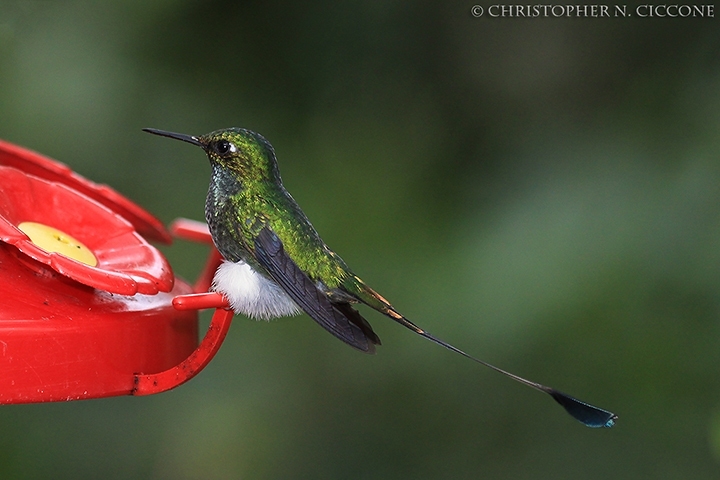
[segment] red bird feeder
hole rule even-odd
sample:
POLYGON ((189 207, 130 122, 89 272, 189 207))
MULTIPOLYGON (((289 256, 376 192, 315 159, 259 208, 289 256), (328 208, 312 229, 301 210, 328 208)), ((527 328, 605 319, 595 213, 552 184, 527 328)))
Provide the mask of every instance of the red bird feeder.
MULTIPOLYGON (((74 173, 66 166, 30 151, 0 140, 0 346, 0 404, 74 400, 119 395, 148 395, 174 388, 198 374, 218 351, 233 318, 222 295, 206 292, 221 258, 213 246, 206 267, 194 287, 176 278, 166 258, 144 238, 168 244, 172 236, 157 219, 107 186, 98 185, 74 173), (198 344, 198 309, 216 308, 205 338, 198 344)), ((205 224, 186 220, 177 220, 171 229, 176 236, 213 245, 205 224)))

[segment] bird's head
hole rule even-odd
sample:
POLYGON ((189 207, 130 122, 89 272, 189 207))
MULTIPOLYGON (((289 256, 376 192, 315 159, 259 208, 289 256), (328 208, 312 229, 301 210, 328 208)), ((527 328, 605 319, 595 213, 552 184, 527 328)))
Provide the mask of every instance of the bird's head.
POLYGON ((219 130, 200 136, 194 136, 164 131, 155 129, 145 128, 146 132, 187 142, 200 147, 205 151, 213 167, 219 168, 234 176, 239 181, 246 182, 279 181, 279 176, 276 159, 273 147, 262 135, 246 129, 238 128, 230 128, 219 130))

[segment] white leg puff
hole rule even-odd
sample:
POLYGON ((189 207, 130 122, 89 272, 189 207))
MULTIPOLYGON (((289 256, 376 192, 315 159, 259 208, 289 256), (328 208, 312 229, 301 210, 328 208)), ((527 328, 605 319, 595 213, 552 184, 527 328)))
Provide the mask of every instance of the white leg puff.
POLYGON ((232 309, 237 313, 256 319, 268 320, 278 317, 296 315, 300 313, 300 309, 293 301, 276 283, 255 271, 247 264, 241 261, 236 263, 224 261, 217 270, 214 276, 212 290, 222 293, 228 300, 232 309))

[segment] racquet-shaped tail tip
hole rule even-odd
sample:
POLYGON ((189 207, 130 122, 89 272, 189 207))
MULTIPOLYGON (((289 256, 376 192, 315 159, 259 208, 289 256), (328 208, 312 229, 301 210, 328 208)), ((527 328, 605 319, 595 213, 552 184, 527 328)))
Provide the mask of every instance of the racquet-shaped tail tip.
POLYGON ((571 416, 585 425, 592 428, 611 427, 614 425, 618 417, 614 413, 604 410, 581 401, 571 396, 553 389, 546 392, 551 395, 571 416))
POLYGON ((386 314, 387 316, 409 329, 435 343, 480 364, 534 389, 547 393, 553 397, 572 417, 591 428, 612 427, 618 417, 613 413, 588 404, 552 388, 528 380, 506 371, 472 356, 423 330, 393 310, 386 314))

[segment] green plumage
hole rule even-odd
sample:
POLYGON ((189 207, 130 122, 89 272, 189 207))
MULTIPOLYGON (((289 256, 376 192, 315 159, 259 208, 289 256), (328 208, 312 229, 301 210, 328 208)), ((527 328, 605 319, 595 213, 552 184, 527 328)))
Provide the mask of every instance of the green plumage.
POLYGON ((211 148, 207 150, 212 167, 212 178, 206 205, 206 219, 216 239, 216 246, 227 260, 236 261, 241 259, 256 268, 261 269, 253 257, 253 242, 263 227, 268 226, 280 239, 288 256, 313 280, 320 281, 329 289, 336 289, 347 277, 352 275, 344 261, 327 247, 300 208, 282 184, 273 148, 262 136, 250 131, 238 128, 223 130, 198 137, 201 143, 213 146, 224 139, 237 149, 224 155, 211 148))
POLYGON ((352 273, 343 260, 326 246, 300 208, 282 184, 273 147, 261 135, 245 129, 229 128, 197 137, 145 128, 150 133, 177 139, 199 146, 207 153, 213 170, 205 208, 206 219, 216 247, 229 263, 221 265, 215 277, 215 288, 226 296, 237 312, 258 318, 270 318, 297 313, 299 308, 337 338, 364 352, 373 353, 380 341, 369 324, 351 305, 361 302, 433 342, 535 389, 551 395, 574 418, 591 427, 612 426, 617 417, 611 412, 597 408, 549 387, 524 379, 476 358, 424 331, 395 310, 391 304, 352 273))

